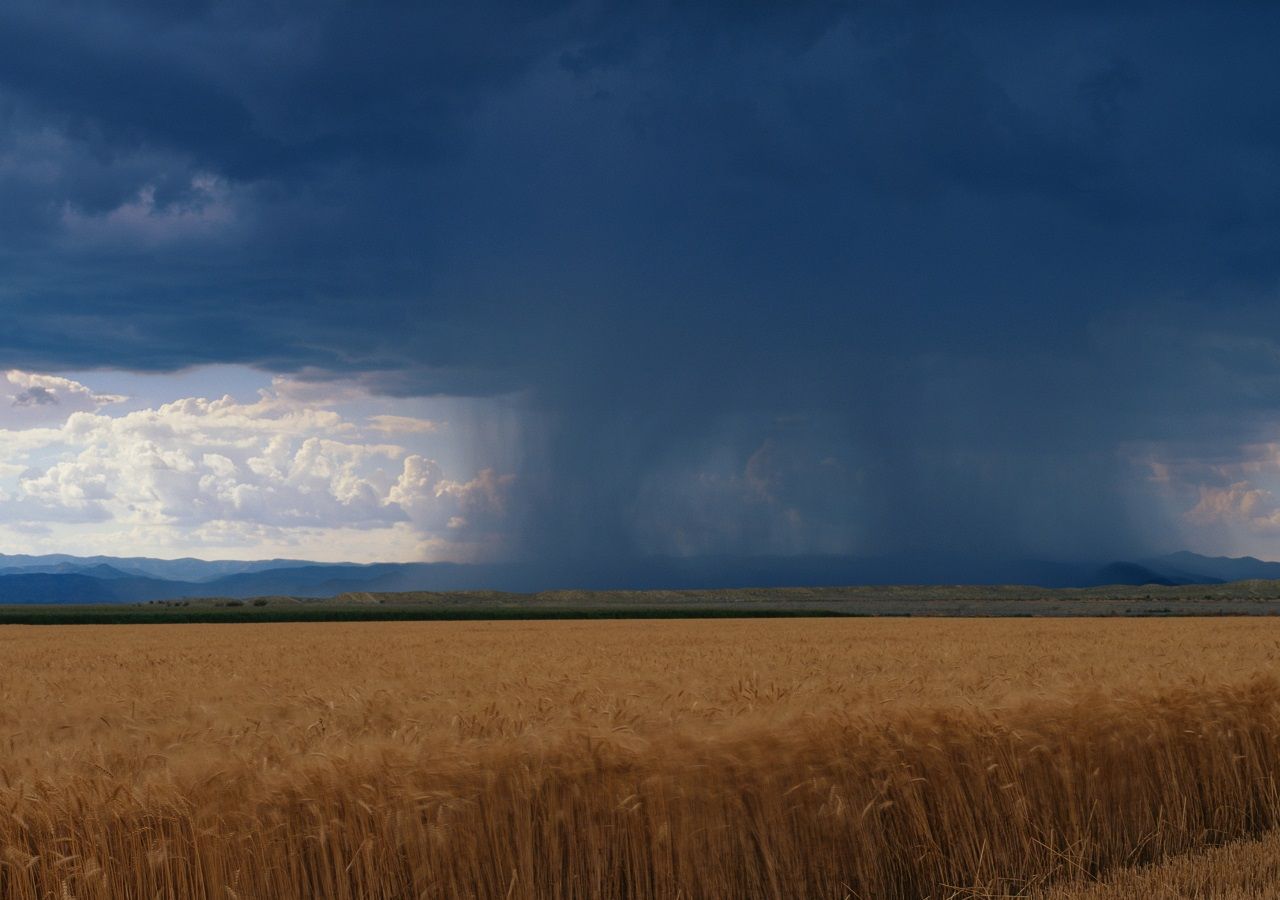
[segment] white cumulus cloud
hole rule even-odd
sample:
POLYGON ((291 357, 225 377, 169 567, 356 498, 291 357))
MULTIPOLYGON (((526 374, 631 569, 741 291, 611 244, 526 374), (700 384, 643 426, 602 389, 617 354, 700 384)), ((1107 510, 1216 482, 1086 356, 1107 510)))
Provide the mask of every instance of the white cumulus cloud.
POLYGON ((431 547, 492 545, 502 540, 511 477, 490 470, 449 473, 412 442, 437 430, 430 420, 393 414, 361 415, 341 412, 273 388, 247 403, 226 395, 216 399, 193 397, 117 414, 110 407, 123 398, 96 394, 83 385, 59 377, 10 372, 10 408, 20 414, 56 407, 60 415, 30 416, 30 428, 11 420, 0 432, 0 456, 7 466, 0 473, 0 513, 7 522, 33 527, 48 523, 106 527, 121 533, 162 533, 168 543, 177 535, 196 548, 206 539, 236 546, 251 537, 265 547, 332 535, 384 531, 402 549, 408 533, 431 547))
POLYGON ((79 382, 58 376, 33 373, 17 370, 8 370, 0 384, 0 428, 31 427, 65 422, 73 413, 98 410, 125 400, 122 396, 95 392, 79 382))

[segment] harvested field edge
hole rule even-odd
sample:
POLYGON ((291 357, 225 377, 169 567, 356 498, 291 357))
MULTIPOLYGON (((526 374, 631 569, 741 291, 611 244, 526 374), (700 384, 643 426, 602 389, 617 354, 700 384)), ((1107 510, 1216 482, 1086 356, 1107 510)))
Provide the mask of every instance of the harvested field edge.
POLYGON ((1037 895, 1035 900, 1175 900, 1280 900, 1280 832, 1270 832, 1259 839, 1239 841, 1176 856, 1157 864, 1128 868, 1110 873, 1100 882, 1081 881, 1057 886, 1037 895))
POLYGON ((387 900, 406 897, 601 898, 991 898, 1021 894, 1268 831, 1280 824, 1280 681, 1262 677, 1243 686, 1179 690, 1136 697, 1096 696, 1011 710, 918 710, 877 718, 802 720, 784 735, 759 732, 706 740, 579 740, 517 752, 385 753, 377 759, 306 758, 282 772, 230 768, 194 784, 178 783, 141 793, 104 770, 58 784, 0 780, 0 895, 16 900, 63 896, 94 900, 128 896, 202 898, 249 897, 387 900))

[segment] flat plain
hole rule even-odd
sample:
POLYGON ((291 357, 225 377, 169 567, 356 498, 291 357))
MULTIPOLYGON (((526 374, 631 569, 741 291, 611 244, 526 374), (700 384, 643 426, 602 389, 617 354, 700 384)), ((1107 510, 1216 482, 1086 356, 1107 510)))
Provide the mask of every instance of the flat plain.
POLYGON ((902 585, 661 590, 557 590, 528 594, 493 591, 411 592, 353 592, 325 599, 289 596, 183 598, 133 603, 13 603, 0 605, 0 624, 116 624, 357 621, 437 621, 708 618, 891 617, 1078 617, 1280 616, 1280 580, 1249 580, 1223 584, 1149 585, 1111 585, 1087 588, 1047 588, 1024 585, 902 585))
POLYGON ((1265 836, 1280 823, 1280 621, 1264 618, 1092 619, 901 619, 849 618, 634 621, 272 623, 36 627, 5 626, 0 634, 0 895, 7 898, 366 898, 457 897, 588 898, 991 897, 1042 893, 1114 899, 1127 883, 1174 887, 1190 867, 1222 864, 1206 847, 1265 836))

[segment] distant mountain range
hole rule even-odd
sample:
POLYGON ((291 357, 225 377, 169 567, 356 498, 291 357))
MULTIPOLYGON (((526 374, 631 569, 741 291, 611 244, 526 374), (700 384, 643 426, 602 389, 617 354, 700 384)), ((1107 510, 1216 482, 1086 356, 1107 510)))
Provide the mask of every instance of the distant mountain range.
POLYGON ((559 589, 674 589, 883 584, 1024 584, 1045 587, 1087 587, 1111 584, 1142 585, 1212 584, 1253 579, 1280 579, 1280 563, 1252 558, 1208 557, 1186 551, 1153 558, 1097 564, 1042 561, 987 562, 927 565, 910 558, 857 559, 848 557, 658 558, 551 565, 527 563, 483 564, 430 563, 382 564, 319 563, 296 560, 235 561, 169 560, 138 558, 0 555, 0 603, 113 603, 201 597, 243 598, 270 595, 322 598, 352 592, 492 590, 526 592, 559 589))

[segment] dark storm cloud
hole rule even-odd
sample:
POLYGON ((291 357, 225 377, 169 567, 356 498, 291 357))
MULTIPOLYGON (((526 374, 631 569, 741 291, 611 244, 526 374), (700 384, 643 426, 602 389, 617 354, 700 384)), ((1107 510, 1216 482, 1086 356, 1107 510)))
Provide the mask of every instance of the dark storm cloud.
POLYGON ((566 554, 829 552, 971 554, 1121 554, 1173 540, 1134 471, 1133 446, 1172 446, 1205 456, 1256 438, 1276 416, 1280 192, 1280 84, 1272 43, 1280 16, 1263 5, 978 5, 961 13, 930 4, 493 4, 87 3, 6 5, 0 16, 0 301, 8 315, 0 346, 8 365, 47 369, 107 366, 163 370, 204 362, 238 362, 314 376, 356 375, 389 394, 522 392, 530 421, 516 512, 527 520, 526 552, 566 554))

